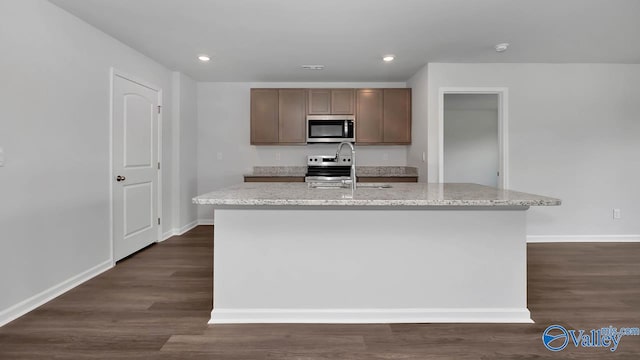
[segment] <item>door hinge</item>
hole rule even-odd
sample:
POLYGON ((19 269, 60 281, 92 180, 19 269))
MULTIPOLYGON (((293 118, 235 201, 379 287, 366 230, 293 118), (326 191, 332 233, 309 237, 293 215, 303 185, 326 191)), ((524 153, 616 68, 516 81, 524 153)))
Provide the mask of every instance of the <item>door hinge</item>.
POLYGON ((159 171, 161 167, 160 166, 160 162, 158 162, 157 164, 157 168, 159 171))
POLYGON ((161 220, 159 217, 157 220, 157 224, 160 225, 161 224, 161 220))
POLYGON ((162 106, 158 105, 157 108, 158 114, 162 113, 161 112, 161 110, 162 106))

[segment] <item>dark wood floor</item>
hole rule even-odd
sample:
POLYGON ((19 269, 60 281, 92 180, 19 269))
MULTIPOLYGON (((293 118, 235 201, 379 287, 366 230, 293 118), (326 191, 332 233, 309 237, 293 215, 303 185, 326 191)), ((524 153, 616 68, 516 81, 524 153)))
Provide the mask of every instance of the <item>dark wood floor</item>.
POLYGON ((212 299, 212 227, 199 227, 186 234, 153 246, 121 262, 113 269, 93 279, 0 329, 0 359, 346 359, 640 359, 640 336, 623 338, 617 351, 613 353, 603 348, 584 349, 571 346, 557 354, 544 349, 541 340, 542 331, 552 323, 585 330, 612 325, 616 327, 640 327, 640 244, 528 244, 529 307, 536 324, 419 324, 367 325, 207 325, 212 299))

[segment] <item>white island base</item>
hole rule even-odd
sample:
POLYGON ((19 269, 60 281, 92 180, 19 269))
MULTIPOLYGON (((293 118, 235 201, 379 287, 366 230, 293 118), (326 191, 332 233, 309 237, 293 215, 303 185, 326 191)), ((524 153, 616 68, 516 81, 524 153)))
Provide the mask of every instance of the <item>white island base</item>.
POLYGON ((412 209, 348 207, 262 207, 217 208, 215 212, 214 259, 214 304, 210 323, 383 323, 480 322, 531 323, 527 300, 525 217, 528 206, 472 207, 424 207, 412 209))

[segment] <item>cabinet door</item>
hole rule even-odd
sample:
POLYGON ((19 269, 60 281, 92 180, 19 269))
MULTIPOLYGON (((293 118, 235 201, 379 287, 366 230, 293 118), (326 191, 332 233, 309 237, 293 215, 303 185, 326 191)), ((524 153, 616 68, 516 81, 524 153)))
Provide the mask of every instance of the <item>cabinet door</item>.
POLYGON ((382 135, 383 127, 383 89, 358 89, 356 96, 356 107, 357 113, 355 125, 356 129, 356 143, 361 144, 369 144, 380 143, 384 140, 382 135))
POLYGON ((384 89, 383 122, 383 142, 397 144, 411 144, 411 88, 402 88, 400 89, 384 89))
POLYGON ((355 104, 355 95, 353 89, 331 89, 331 114, 354 114, 355 104))
POLYGON ((273 144, 278 143, 278 124, 279 120, 278 115, 278 89, 251 89, 251 112, 250 117, 251 137, 251 144, 273 144))
POLYGON ((279 89, 279 143, 295 143, 302 144, 306 143, 306 97, 307 93, 305 89, 279 89))
POLYGON ((317 115, 331 114, 331 89, 308 89, 308 114, 317 115))

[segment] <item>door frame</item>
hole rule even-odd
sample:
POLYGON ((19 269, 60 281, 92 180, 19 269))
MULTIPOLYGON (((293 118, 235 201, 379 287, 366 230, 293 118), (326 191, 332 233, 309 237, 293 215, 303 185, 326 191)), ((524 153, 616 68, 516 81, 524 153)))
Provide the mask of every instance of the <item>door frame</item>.
POLYGON ((447 94, 489 94, 498 96, 498 151, 499 157, 498 164, 499 170, 498 183, 498 187, 504 189, 508 189, 509 184, 508 169, 509 148, 508 129, 508 88, 504 87, 440 87, 438 95, 438 183, 444 183, 444 96, 447 94))
MULTIPOLYGON (((109 227, 110 249, 110 259, 113 267, 115 266, 114 253, 114 238, 113 227, 114 223, 113 210, 113 181, 114 177, 113 168, 113 124, 114 86, 115 78, 120 77, 148 88, 157 92, 158 96, 158 105, 163 109, 162 99, 163 95, 162 88, 146 81, 138 77, 119 70, 111 66, 110 71, 109 80, 110 84, 109 105, 109 170, 109 227)), ((163 217, 162 210, 163 206, 162 193, 162 173, 164 166, 160 166, 157 172, 157 215, 161 220, 163 217)), ((158 147, 158 163, 163 164, 162 153, 162 117, 164 112, 161 110, 158 115, 158 137, 157 141, 158 147)), ((156 242, 162 241, 162 225, 158 225, 156 237, 156 242)))

